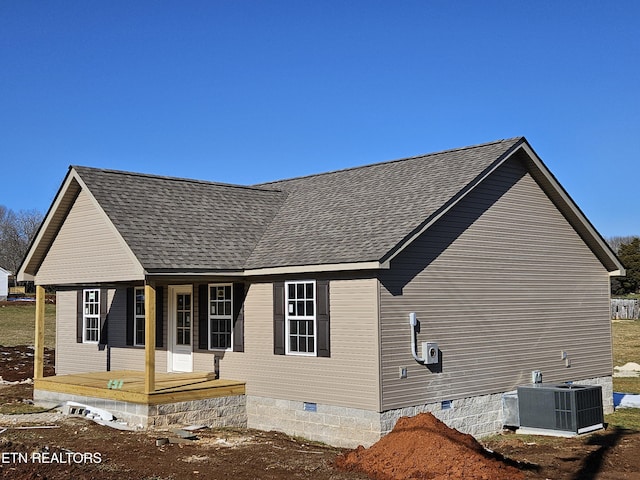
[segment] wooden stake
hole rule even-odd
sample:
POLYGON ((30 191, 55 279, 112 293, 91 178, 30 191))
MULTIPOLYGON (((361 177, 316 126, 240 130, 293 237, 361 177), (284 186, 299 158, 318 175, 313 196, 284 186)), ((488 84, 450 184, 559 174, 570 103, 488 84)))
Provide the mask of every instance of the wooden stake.
POLYGON ((156 326, 156 293, 155 286, 148 283, 145 286, 145 393, 147 394, 155 392, 155 348, 156 326))
POLYGON ((34 374, 34 379, 38 379, 43 378, 44 348, 44 331, 45 309, 45 290, 43 286, 38 285, 36 288, 36 305, 35 328, 35 335, 34 374))

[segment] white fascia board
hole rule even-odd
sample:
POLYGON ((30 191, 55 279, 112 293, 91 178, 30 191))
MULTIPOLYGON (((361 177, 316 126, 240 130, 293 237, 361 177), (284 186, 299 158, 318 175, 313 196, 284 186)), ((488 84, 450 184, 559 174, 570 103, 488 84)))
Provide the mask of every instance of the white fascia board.
POLYGON ((113 223, 84 182, 74 169, 72 169, 72 176, 89 196, 94 205, 101 214, 119 241, 124 250, 125 250, 135 265, 138 273, 138 277, 131 280, 145 280, 145 269, 113 223))
POLYGON ((25 272, 25 268, 31 263, 33 256, 49 227, 52 219, 59 208, 63 198, 68 190, 70 185, 74 178, 70 170, 66 176, 64 181, 58 192, 41 225, 34 240, 31 244, 30 248, 17 274, 17 278, 19 282, 28 281, 33 281, 34 276, 25 272))

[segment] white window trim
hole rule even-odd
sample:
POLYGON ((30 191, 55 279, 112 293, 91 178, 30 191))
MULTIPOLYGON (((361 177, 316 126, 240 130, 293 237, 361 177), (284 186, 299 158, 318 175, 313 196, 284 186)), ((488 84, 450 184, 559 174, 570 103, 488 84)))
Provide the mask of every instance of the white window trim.
MULTIPOLYGON (((133 317, 134 325, 133 324, 134 332, 134 346, 144 347, 146 342, 138 343, 137 340, 137 327, 138 321, 142 321, 146 330, 146 320, 145 316, 146 312, 144 310, 146 306, 143 301, 143 315, 137 315, 137 309, 136 311, 137 304, 138 292, 141 291, 144 298, 145 292, 145 287, 134 287, 133 317)), ((146 338, 146 331, 145 336, 146 338)))
POLYGON ((287 281, 284 283, 285 297, 285 303, 284 307, 285 313, 285 355, 298 356, 316 357, 317 355, 318 342, 317 327, 317 295, 316 280, 296 280, 294 281, 287 281), (305 283, 313 283, 313 292, 314 312, 313 316, 295 316, 289 314, 289 285, 293 284, 295 285, 305 283), (290 350, 290 320, 309 320, 313 319, 313 324, 314 352, 299 352, 290 350))
POLYGON ((207 334, 208 340, 207 342, 208 350, 213 351, 233 351, 234 330, 233 326, 234 304, 234 292, 233 283, 212 283, 208 285, 208 292, 207 299, 208 297, 207 312, 207 334), (211 287, 225 287, 230 286, 230 291, 231 311, 230 315, 211 315, 211 287), (230 320, 230 347, 225 349, 211 346, 211 319, 224 320, 230 320))
POLYGON ((82 299, 83 305, 82 304, 83 314, 83 343, 88 344, 98 344, 100 337, 100 308, 101 302, 100 293, 101 295, 100 289, 93 288, 89 289, 83 289, 82 299), (87 292, 96 292, 97 296, 97 301, 92 303, 97 303, 97 308, 98 312, 97 315, 93 315, 87 314, 87 304, 86 300, 87 292), (87 321, 90 318, 95 318, 97 321, 97 340, 88 340, 87 321))

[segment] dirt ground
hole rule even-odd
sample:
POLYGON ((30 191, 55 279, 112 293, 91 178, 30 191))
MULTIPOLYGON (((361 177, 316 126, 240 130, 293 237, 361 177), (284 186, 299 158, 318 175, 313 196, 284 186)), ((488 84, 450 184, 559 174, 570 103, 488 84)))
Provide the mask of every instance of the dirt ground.
MULTIPOLYGON (((384 479, 470 479, 501 480, 505 479, 613 480, 640 479, 640 433, 613 428, 579 438, 563 439, 505 434, 479 444, 471 437, 449 429, 430 416, 419 416, 412 420, 404 419, 393 432, 369 449, 345 450, 318 444, 278 433, 241 429, 205 429, 194 432, 198 439, 158 445, 156 441, 161 438, 179 438, 171 431, 125 432, 98 425, 84 418, 68 417, 56 412, 0 415, 0 479, 144 479, 151 480, 196 478, 219 479, 306 479, 329 480, 384 479)), ((28 379, 32 375, 33 350, 28 347, 0 347, 0 377, 10 382, 28 379)), ((32 399, 32 384, 0 385, 0 410, 5 411, 24 411, 26 400, 32 399)), ((45 374, 53 374, 53 351, 47 349, 45 374)))

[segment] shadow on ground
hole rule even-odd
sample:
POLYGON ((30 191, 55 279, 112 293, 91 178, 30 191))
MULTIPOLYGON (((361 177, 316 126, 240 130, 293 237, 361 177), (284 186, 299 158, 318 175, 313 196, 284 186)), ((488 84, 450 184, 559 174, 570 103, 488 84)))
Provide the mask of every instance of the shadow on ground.
POLYGON ((608 452, 618 445, 622 437, 626 435, 628 431, 624 428, 614 427, 609 434, 593 436, 586 442, 589 445, 599 445, 598 449, 590 453, 585 459, 580 470, 574 475, 573 480, 595 480, 602 469, 605 458, 608 452))

